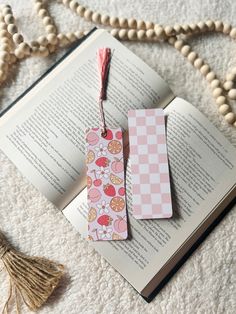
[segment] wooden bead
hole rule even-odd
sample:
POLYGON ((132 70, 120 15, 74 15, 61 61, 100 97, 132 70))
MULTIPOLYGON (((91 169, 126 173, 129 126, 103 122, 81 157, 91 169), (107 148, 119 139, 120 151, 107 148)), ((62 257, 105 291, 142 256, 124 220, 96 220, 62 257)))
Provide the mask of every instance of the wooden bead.
POLYGON ((24 40, 22 35, 18 33, 15 33, 12 38, 15 44, 20 44, 20 43, 24 41, 22 40, 24 40))
POLYGON ((210 69, 209 65, 205 64, 200 68, 200 72, 204 75, 206 76, 210 71, 210 69))
POLYGON ((38 12, 45 7, 44 6, 42 3, 38 2, 36 3, 35 3, 34 7, 36 11, 37 12, 38 12))
POLYGON ((119 21, 117 17, 111 16, 110 19, 110 25, 113 27, 118 27, 119 25, 119 21))
POLYGON ((73 0, 71 1, 70 1, 69 5, 70 9, 74 11, 75 13, 79 5, 77 1, 73 0))
POLYGON ((154 29, 154 23, 149 21, 145 21, 145 25, 147 30, 150 29, 154 29))
POLYGON ((71 43, 76 41, 77 39, 77 38, 74 33, 70 32, 69 31, 66 35, 66 36, 71 43))
POLYGON ((38 12, 38 16, 42 18, 43 18, 49 15, 48 14, 48 13, 46 9, 40 9, 38 12))
POLYGON ((101 23, 104 25, 108 25, 109 23, 109 16, 107 15, 102 15, 101 18, 101 23))
POLYGON ((10 34, 14 35, 13 34, 17 33, 17 28, 15 24, 10 24, 7 26, 7 30, 10 34))
POLYGON ((184 45, 184 44, 183 40, 177 40, 174 45, 177 50, 181 50, 184 45))
POLYGON ((228 104, 222 104, 219 108, 218 110, 220 114, 225 115, 229 112, 230 112, 230 108, 228 104))
POLYGON ((223 25, 222 21, 215 21, 215 30, 218 31, 222 31, 223 27, 223 25))
POLYGON ((206 28, 206 26, 204 22, 200 21, 197 25, 200 31, 203 32, 206 28))
POLYGON ((220 81, 218 79, 214 79, 210 84, 212 89, 214 89, 220 86, 220 81))
POLYGON ((113 28, 110 32, 113 37, 118 37, 119 35, 119 29, 114 28, 114 30, 113 28))
POLYGON ((146 34, 145 30, 138 30, 137 33, 137 37, 139 40, 143 40, 146 36, 146 34))
POLYGON ((57 47, 54 45, 49 44, 47 47, 48 48, 48 52, 51 53, 55 52, 57 47))
POLYGON ((226 81, 234 81, 235 77, 236 76, 232 73, 228 73, 226 76, 226 81))
POLYGON ((194 66, 198 69, 200 69, 201 68, 203 64, 203 60, 201 58, 197 58, 194 62, 194 66))
POLYGON ((51 33, 47 35, 47 39, 48 43, 50 43, 52 45, 56 45, 58 42, 57 35, 53 33, 51 33))
POLYGON ((20 59, 24 58, 24 53, 21 49, 17 48, 14 53, 15 53, 16 58, 20 59))
POLYGON ((213 71, 209 72, 206 76, 206 79, 208 82, 212 82, 215 78, 216 76, 214 72, 213 71))
POLYGON ((216 104, 219 106, 225 103, 226 101, 226 97, 224 96, 220 96, 216 98, 216 104))
POLYGON ((149 29, 146 31, 146 35, 148 39, 153 39, 155 36, 155 31, 153 29, 149 29))
POLYGON ((183 26, 182 24, 182 29, 184 34, 187 34, 191 32, 191 29, 189 25, 188 24, 184 24, 183 26))
POLYGON ((76 12, 79 16, 83 17, 85 12, 85 7, 81 5, 79 5, 76 10, 76 12))
POLYGON ((159 26, 155 27, 155 30, 154 28, 157 38, 162 39, 166 37, 166 35, 163 28, 164 27, 159 26))
POLYGON ((184 45, 181 50, 181 54, 185 56, 187 56, 191 50, 190 46, 186 45, 184 45))
POLYGON ((43 23, 45 26, 49 25, 53 23, 52 18, 48 16, 47 16, 43 18, 43 23))
POLYGON ((77 31, 74 33, 77 38, 78 39, 79 39, 84 36, 83 32, 81 31, 77 31))
POLYGON ((215 27, 214 22, 211 20, 207 20, 206 23, 205 23, 209 31, 213 30, 215 27))
POLYGON ((84 13, 84 16, 85 20, 90 21, 91 21, 92 17, 93 11, 89 9, 86 9, 84 13))
POLYGON ((137 34, 136 30, 132 29, 128 31, 128 38, 131 40, 133 40, 137 38, 137 34))
POLYGON ((12 11, 10 7, 6 7, 2 10, 2 14, 5 16, 8 15, 12 15, 12 11))
POLYGON ((49 52, 47 48, 45 47, 40 47, 39 50, 39 55, 43 57, 47 57, 49 54, 49 52))
POLYGON ((230 112, 225 115, 225 119, 229 124, 233 124, 235 121, 235 114, 231 112, 230 112))
POLYGON ((214 89, 213 91, 213 95, 216 99, 217 98, 222 95, 223 91, 220 87, 218 87, 214 89))
POLYGON ((138 20, 137 23, 137 29, 144 29, 145 30, 146 29, 146 25, 144 21, 142 20, 138 20))
POLYGON ((60 47, 62 47, 66 46, 69 42, 67 38, 64 34, 60 33, 57 35, 57 36, 59 43, 60 47))
POLYGON ((197 24, 193 23, 189 25, 192 33, 195 33, 199 31, 199 28, 197 24))
POLYGON ((129 19, 128 20, 128 24, 129 28, 130 28, 134 29, 137 28, 137 21, 133 18, 129 19))
POLYGON ((231 30, 231 28, 232 28, 230 24, 226 23, 224 23, 223 26, 223 33, 225 34, 229 34, 231 30))
POLYGON ((231 81, 226 81, 223 86, 226 91, 227 89, 227 91, 231 89, 232 89, 233 85, 233 82, 231 81))
POLYGON ((97 24, 99 24, 101 21, 101 14, 97 12, 94 12, 92 15, 92 21, 97 24))
POLYGON ((127 30, 126 29, 123 29, 119 30, 119 37, 122 41, 123 40, 127 38, 127 30))
POLYGON ((19 44, 18 49, 23 51, 25 55, 28 55, 30 52, 30 48, 28 44, 24 42, 23 42, 19 44))
POLYGON ((125 18, 121 18, 123 17, 119 18, 119 26, 122 28, 127 28, 128 24, 128 20, 125 18))
POLYGON ((230 89, 228 93, 229 98, 233 100, 235 100, 236 98, 236 89, 230 89))
POLYGON ((45 28, 45 29, 48 34, 52 33, 56 33, 56 27, 55 26, 51 24, 52 25, 47 25, 45 28))
POLYGON ((229 35, 230 35, 231 38, 235 39, 236 37, 236 28, 232 28, 229 35))
POLYGON ((173 34, 174 32, 174 31, 173 27, 169 26, 166 26, 164 29, 165 32, 167 36, 169 36, 173 34))
POLYGON ((46 46, 48 43, 48 41, 46 37, 44 36, 40 36, 38 39, 39 44, 43 46, 46 46))
POLYGON ((188 59, 192 64, 197 58, 197 53, 195 51, 191 51, 189 55, 188 54, 188 59))
POLYGON ((182 29, 181 25, 177 24, 175 24, 173 28, 176 34, 180 34, 181 33, 183 29, 182 29))

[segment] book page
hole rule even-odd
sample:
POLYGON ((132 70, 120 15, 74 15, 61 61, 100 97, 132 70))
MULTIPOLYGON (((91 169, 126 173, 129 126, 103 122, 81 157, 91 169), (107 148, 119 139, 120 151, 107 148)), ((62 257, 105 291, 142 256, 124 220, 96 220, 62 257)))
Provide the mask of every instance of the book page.
POLYGON ((85 173, 84 157, 85 143, 84 136, 86 128, 100 126, 98 101, 99 91, 99 79, 96 54, 97 49, 103 47, 110 47, 113 52, 109 76, 109 81, 107 95, 108 100, 104 102, 105 117, 107 125, 114 128, 120 126, 126 129, 127 125, 127 113, 128 109, 164 106, 175 97, 166 83, 147 65, 107 32, 101 30, 97 30, 57 66, 31 90, 8 112, 0 119, 0 147, 26 177, 52 202, 61 209, 72 200, 84 186, 85 173))
MULTIPOLYGON (((205 219, 212 213, 223 198, 236 184, 236 150, 220 132, 196 109, 184 100, 177 98, 170 103, 165 110, 167 117, 167 141, 171 179, 171 183, 173 206, 173 218, 168 219, 138 220, 133 218, 132 211, 131 177, 129 163, 127 169, 126 184, 130 232, 128 241, 90 242, 92 246, 114 266, 140 293, 157 273, 167 264, 182 245, 190 238, 205 219)), ((87 236, 87 221, 86 188, 78 197, 73 200, 63 212, 68 219, 83 236, 87 236)), ((96 231, 93 236, 96 237, 96 231)))

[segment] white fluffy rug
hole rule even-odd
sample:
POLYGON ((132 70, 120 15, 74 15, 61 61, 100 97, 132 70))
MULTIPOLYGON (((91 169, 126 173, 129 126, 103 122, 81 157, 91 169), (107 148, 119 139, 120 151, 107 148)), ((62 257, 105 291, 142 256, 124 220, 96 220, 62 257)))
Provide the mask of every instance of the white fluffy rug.
MULTIPOLYGON (((59 288, 39 313, 71 314, 100 313, 169 313, 235 313, 236 307, 236 273, 235 262, 236 250, 235 231, 236 207, 234 207, 172 279, 161 291, 151 304, 147 304, 121 276, 82 239, 59 211, 54 207, 31 185, 27 182, 8 159, 1 152, 0 157, 1 168, 0 177, 0 227, 19 249, 30 254, 45 256, 63 263, 66 267, 66 275, 59 288)), ((158 72, 169 84, 175 93, 200 108, 218 128, 222 130, 230 140, 236 144, 236 132, 226 125, 219 116, 207 84, 199 73, 178 53, 169 45, 125 43, 126 45, 158 72)), ((215 0, 198 1, 194 0, 169 1, 155 0, 81 0, 82 4, 89 5, 94 9, 116 15, 146 19, 165 24, 196 22, 209 18, 220 19, 235 24, 236 4, 234 0, 219 1, 215 0)), ((192 45, 222 78, 230 67, 236 64, 236 43, 222 35, 208 35, 191 40, 192 45)), ((0 102, 1 110, 5 107, 26 88, 58 58, 58 54, 43 60, 39 58, 25 60, 16 66, 7 84, 0 88, 1 97, 0 102)), ((40 20, 34 13, 32 1, 24 0, 7 0, 14 10, 19 27, 28 39, 32 39, 44 33, 40 20)), ((53 0, 49 2, 51 11, 61 31, 69 31, 77 29, 86 24, 62 5, 53 0)), ((8 291, 8 282, 4 274, 0 271, 0 308, 2 307, 8 291)), ((24 313, 29 313, 25 308, 24 313)))

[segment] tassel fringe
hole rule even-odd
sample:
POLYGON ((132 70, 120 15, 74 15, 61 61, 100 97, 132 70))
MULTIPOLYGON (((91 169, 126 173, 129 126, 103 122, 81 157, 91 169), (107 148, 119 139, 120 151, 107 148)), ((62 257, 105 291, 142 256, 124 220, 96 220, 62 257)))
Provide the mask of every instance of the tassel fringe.
POLYGON ((98 60, 98 68, 100 76, 100 92, 99 99, 102 100, 106 100, 106 90, 108 78, 109 68, 110 68, 111 54, 111 49, 109 48, 101 48, 99 49, 98 50, 97 56, 98 60))
POLYGON ((38 257, 31 257, 18 252, 10 246, 3 234, 0 231, 0 258, 10 278, 10 286, 8 298, 3 309, 3 314, 7 314, 13 297, 16 304, 17 313, 20 313, 20 297, 30 310, 35 311, 43 305, 51 294, 58 284, 64 272, 64 266, 47 259, 38 257))

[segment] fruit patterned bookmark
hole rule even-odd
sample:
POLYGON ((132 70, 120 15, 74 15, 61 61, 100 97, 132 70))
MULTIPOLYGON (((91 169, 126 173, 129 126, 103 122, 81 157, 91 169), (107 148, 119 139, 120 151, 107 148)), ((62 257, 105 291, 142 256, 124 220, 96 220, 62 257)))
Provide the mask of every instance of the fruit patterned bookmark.
POLYGON ((100 112, 101 116, 101 128, 91 128, 86 131, 86 153, 87 175, 87 197, 89 210, 88 213, 88 229, 89 239, 96 241, 100 240, 104 241, 109 240, 123 240, 127 238, 127 224, 126 205, 124 181, 123 143, 122 138, 122 132, 121 128, 110 129, 106 127, 103 109, 103 102, 106 98, 105 92, 110 60, 110 49, 104 48, 98 51, 99 68, 101 75, 101 91, 99 99, 100 112))
POLYGON ((128 114, 129 133, 130 155, 132 179, 133 207, 133 216, 137 219, 168 218, 172 216, 172 207, 170 183, 166 139, 164 113, 163 109, 142 109, 138 110, 130 110, 128 114))

